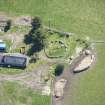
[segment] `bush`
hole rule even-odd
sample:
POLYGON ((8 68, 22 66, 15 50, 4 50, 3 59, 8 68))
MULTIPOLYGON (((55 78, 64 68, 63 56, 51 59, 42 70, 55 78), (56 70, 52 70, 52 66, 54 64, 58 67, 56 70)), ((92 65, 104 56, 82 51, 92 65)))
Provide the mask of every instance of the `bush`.
POLYGON ((58 64, 55 69, 55 76, 59 76, 63 73, 64 67, 64 65, 60 64, 58 64))

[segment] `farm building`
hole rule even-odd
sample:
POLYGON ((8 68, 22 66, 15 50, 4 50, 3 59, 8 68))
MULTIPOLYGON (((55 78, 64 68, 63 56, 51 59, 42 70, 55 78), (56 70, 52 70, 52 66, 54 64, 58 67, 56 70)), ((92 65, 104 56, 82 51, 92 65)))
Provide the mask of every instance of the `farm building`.
POLYGON ((28 58, 25 56, 21 54, 15 54, 13 55, 0 55, 0 65, 6 67, 14 67, 25 68, 27 66, 28 62, 28 58))

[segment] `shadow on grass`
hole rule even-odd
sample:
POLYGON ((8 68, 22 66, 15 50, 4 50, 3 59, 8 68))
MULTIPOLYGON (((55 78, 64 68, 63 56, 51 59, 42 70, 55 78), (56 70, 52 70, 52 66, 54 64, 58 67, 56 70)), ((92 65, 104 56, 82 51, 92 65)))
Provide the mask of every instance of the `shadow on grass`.
POLYGON ((55 76, 59 76, 63 73, 64 67, 64 65, 60 64, 58 64, 55 69, 55 76))
POLYGON ((11 20, 9 20, 8 19, 7 24, 4 29, 4 32, 8 32, 6 31, 10 30, 11 26, 11 20))
POLYGON ((8 65, 0 65, 0 68, 8 69, 12 69, 16 70, 14 69, 21 70, 25 70, 27 68, 25 67, 12 66, 8 67, 8 65))

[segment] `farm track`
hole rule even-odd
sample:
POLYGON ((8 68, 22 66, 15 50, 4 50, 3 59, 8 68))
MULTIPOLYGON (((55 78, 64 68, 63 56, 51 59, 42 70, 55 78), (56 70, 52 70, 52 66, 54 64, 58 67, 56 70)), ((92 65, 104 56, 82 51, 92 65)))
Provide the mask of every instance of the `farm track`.
POLYGON ((66 67, 64 71, 63 70, 63 74, 57 77, 55 78, 57 79, 55 79, 53 84, 55 84, 56 81, 62 78, 65 78, 67 80, 67 84, 64 90, 64 97, 63 95, 62 99, 56 100, 56 99, 53 95, 52 100, 52 105, 66 105, 64 102, 65 98, 69 95, 68 92, 69 91, 71 90, 72 83, 73 83, 75 78, 73 77, 77 77, 73 72, 73 70, 75 67, 80 61, 81 60, 85 57, 83 56, 81 56, 79 57, 73 61, 73 62, 70 66, 66 67))
POLYGON ((26 72, 19 74, 14 75, 0 74, 0 81, 14 81, 24 85, 31 88, 37 90, 35 91, 39 90, 43 90, 42 89, 45 84, 43 82, 42 84, 41 76, 42 78, 42 74, 44 71, 45 73, 47 69, 48 70, 52 64, 50 63, 51 64, 47 64, 39 65, 41 66, 31 72, 26 72))
MULTIPOLYGON (((56 99, 53 95, 52 97, 52 105, 71 105, 73 104, 69 101, 71 100, 69 99, 72 94, 70 93, 72 93, 72 89, 75 88, 74 84, 75 86, 74 82, 75 84, 79 78, 85 74, 86 74, 86 70, 85 72, 77 73, 76 74, 74 73, 73 72, 74 69, 85 56, 83 55, 80 56, 73 60, 75 61, 72 62, 72 64, 65 68, 64 72, 63 70, 63 74, 57 77, 56 78, 53 83, 54 86, 55 82, 62 78, 65 78, 67 80, 67 84, 65 88, 64 89, 64 95, 61 99, 57 100, 56 99)), ((95 61, 93 65, 92 65, 93 67, 96 62, 96 58, 95 61)), ((95 54, 94 54, 95 56, 97 55, 95 54)))

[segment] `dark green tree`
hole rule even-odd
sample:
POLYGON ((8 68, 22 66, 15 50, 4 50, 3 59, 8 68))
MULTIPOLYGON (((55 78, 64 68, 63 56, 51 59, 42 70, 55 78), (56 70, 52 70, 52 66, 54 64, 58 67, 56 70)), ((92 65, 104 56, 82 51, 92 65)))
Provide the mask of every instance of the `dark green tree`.
POLYGON ((4 29, 4 32, 8 32, 6 31, 10 30, 11 26, 11 20, 9 20, 8 19, 7 24, 4 29))
POLYGON ((43 41, 45 38, 43 30, 42 25, 41 19, 39 17, 35 17, 32 21, 31 25, 32 23, 32 28, 28 34, 27 36, 26 34, 24 41, 26 44, 30 44, 31 46, 28 51, 27 54, 30 56, 37 52, 38 52, 43 49, 44 45, 44 41, 43 41))
POLYGON ((64 65, 62 64, 58 64, 55 69, 55 73, 54 74, 55 76, 59 76, 63 73, 64 67, 64 65))
POLYGON ((30 49, 28 51, 28 55, 32 55, 36 52, 38 52, 42 50, 44 46, 44 41, 43 41, 45 38, 42 32, 40 31, 42 30, 35 30, 31 36, 31 40, 32 40, 30 49))
POLYGON ((31 23, 33 30, 39 29, 42 25, 42 21, 41 21, 40 17, 36 17, 34 18, 33 18, 31 23))

